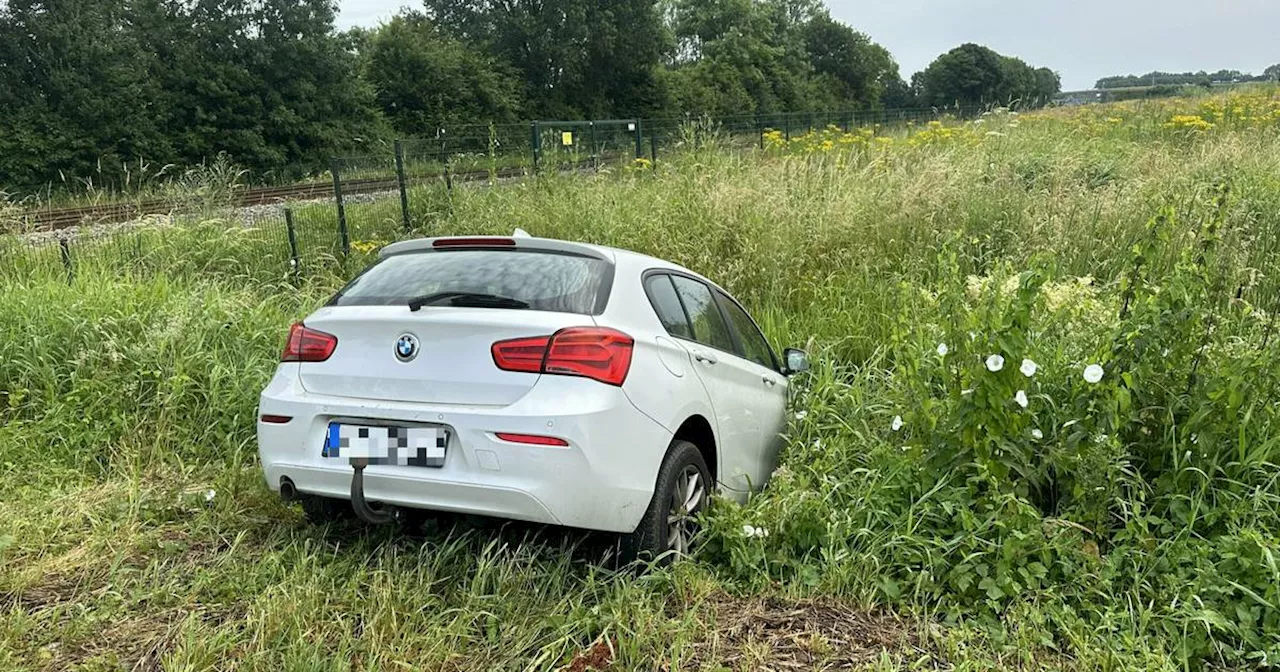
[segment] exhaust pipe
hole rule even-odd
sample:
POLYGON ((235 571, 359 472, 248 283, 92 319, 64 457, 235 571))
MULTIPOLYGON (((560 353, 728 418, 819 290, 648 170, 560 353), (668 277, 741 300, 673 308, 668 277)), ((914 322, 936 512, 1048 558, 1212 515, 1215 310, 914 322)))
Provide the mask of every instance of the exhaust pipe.
POLYGON ((397 518, 394 509, 389 506, 373 509, 365 499, 363 488, 363 471, 369 461, 364 458, 355 458, 350 461, 354 471, 352 480, 350 497, 354 511, 359 518, 370 524, 383 524, 392 522, 397 518))
POLYGON ((291 479, 286 476, 281 477, 280 486, 280 496, 283 501, 288 502, 293 501, 297 496, 297 491, 295 485, 291 479))

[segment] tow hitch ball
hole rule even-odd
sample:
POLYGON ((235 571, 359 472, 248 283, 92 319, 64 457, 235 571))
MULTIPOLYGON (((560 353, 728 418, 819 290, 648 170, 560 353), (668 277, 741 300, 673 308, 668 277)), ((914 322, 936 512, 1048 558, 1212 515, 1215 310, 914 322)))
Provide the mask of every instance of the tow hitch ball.
POLYGON ((359 518, 371 524, 383 524, 392 522, 397 518, 395 508, 388 506, 380 506, 376 508, 371 507, 364 497, 363 478, 363 472, 368 463, 368 458, 353 458, 350 462, 354 472, 351 484, 350 498, 354 511, 359 518))

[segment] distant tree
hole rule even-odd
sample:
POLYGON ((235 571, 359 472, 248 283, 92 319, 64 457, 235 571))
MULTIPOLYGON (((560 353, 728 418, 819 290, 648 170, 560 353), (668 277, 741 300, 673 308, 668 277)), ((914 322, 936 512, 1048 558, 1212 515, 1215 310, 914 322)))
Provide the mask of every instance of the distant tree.
POLYGON ((1006 65, 999 54, 985 47, 968 43, 954 49, 939 57, 912 79, 923 102, 931 106, 964 105, 996 102, 1001 98, 1006 65))
POLYGON ((933 106, 1019 103, 1025 107, 1047 103, 1060 89, 1060 80, 1056 74, 1046 68, 1034 69, 1019 58, 1003 56, 986 47, 970 43, 956 48, 940 56, 923 71, 913 76, 913 86, 924 103, 933 106))
POLYGON ((586 0, 424 0, 427 14, 443 32, 461 41, 474 44, 493 57, 517 70, 523 83, 527 117, 562 118, 642 115, 658 110, 663 104, 655 72, 669 44, 655 0, 617 0, 609 3, 586 0))
POLYGON ((920 103, 917 99, 916 93, 911 86, 899 76, 895 74, 886 81, 885 88, 881 101, 882 107, 889 110, 898 109, 911 109, 919 107, 920 103))
POLYGON ((671 0, 666 17, 676 44, 664 77, 673 107, 680 112, 719 115, 757 113, 838 111, 881 107, 887 90, 902 85, 896 64, 886 50, 850 27, 832 19, 826 9, 816 0, 671 0))
POLYGON ((519 81, 511 67, 449 36, 441 34, 421 13, 408 12, 393 17, 389 22, 366 33, 362 49, 364 78, 374 89, 375 100, 397 134, 407 137, 432 134, 437 127, 471 123, 515 121, 521 106, 519 81))
POLYGON ((675 109, 680 112, 718 115, 776 112, 801 109, 807 89, 809 65, 800 26, 790 23, 796 11, 779 3, 770 4, 753 0, 673 0, 669 17, 676 44, 674 71, 667 77, 675 109))
POLYGON ((334 32, 334 5, 328 0, 11 0, 0 5, 0 184, 30 186, 61 180, 65 176, 120 182, 123 162, 194 164, 223 152, 259 173, 321 166, 332 152, 365 145, 381 133, 382 125, 371 104, 372 94, 357 73, 352 41, 334 32))
POLYGON ((888 87, 901 83, 896 64, 886 49, 874 43, 864 34, 834 20, 824 10, 811 18, 804 28, 807 49, 811 66, 819 81, 819 86, 828 93, 832 107, 881 108, 888 87))
POLYGON ((1280 63, 1268 67, 1264 70, 1263 75, 1264 79, 1271 81, 1275 81, 1280 80, 1280 63))
POLYGON ((1209 87, 1216 83, 1228 83, 1252 81, 1259 79, 1251 74, 1235 70, 1221 70, 1211 73, 1203 71, 1195 72, 1173 73, 1157 71, 1141 75, 1124 75, 1105 77, 1097 81, 1096 88, 1103 89, 1128 88, 1151 86, 1196 86, 1209 87))
POLYGON ((1013 102, 1030 105, 1035 94, 1037 86, 1036 71, 1019 58, 1004 56, 1000 56, 1001 68, 999 82, 994 100, 1003 103, 1013 102))
POLYGON ((1061 92, 1061 79, 1058 73, 1048 68, 1043 67, 1035 69, 1035 88, 1032 96, 1041 104, 1045 104, 1053 100, 1054 96, 1061 92))
POLYGON ((150 75, 158 66, 157 57, 143 45, 143 36, 132 21, 126 0, 65 0, 57 3, 40 0, 12 0, 0 4, 0 185, 35 186, 80 178, 112 183, 121 177, 123 163, 141 156, 161 164, 174 158, 164 121, 160 87, 150 75))
POLYGON ((156 71, 168 98, 169 124, 179 155, 188 162, 225 152, 258 173, 297 168, 315 169, 323 166, 331 153, 364 146, 382 134, 379 117, 372 107, 372 92, 359 77, 352 38, 334 33, 335 7, 327 0, 228 0, 185 2, 151 1, 163 5, 167 29, 150 33, 148 45, 166 65, 156 71))

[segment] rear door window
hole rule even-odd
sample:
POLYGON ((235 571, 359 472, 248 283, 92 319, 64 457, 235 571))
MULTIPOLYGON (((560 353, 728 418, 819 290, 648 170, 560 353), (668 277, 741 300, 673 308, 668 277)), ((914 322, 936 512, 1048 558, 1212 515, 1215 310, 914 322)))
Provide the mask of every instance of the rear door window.
POLYGON ((691 324, 694 340, 709 346, 731 353, 735 352, 734 343, 728 327, 719 308, 716 303, 710 290, 705 284, 682 276, 670 276, 691 324))
POLYGON ((521 302, 533 310, 591 315, 603 312, 612 279, 612 265, 602 259, 565 253, 531 250, 458 250, 412 252, 383 258, 351 282, 330 301, 330 305, 341 306, 393 305, 406 304, 415 298, 454 292, 465 294, 494 296, 521 302))
POLYGON ((645 280, 646 292, 655 311, 667 333, 673 336, 693 340, 694 336, 675 289, 669 276, 665 274, 654 274, 645 280))

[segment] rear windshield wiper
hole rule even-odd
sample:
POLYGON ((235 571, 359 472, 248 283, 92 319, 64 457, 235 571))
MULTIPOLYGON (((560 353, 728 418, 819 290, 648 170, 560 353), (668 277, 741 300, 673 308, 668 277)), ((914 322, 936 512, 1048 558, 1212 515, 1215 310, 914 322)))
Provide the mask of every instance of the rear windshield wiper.
POLYGON ((425 306, 434 305, 447 301, 451 306, 460 307, 471 307, 517 309, 526 309, 530 307, 528 303, 517 299, 490 294, 455 291, 437 293, 411 299, 407 304, 410 310, 415 312, 425 306))

